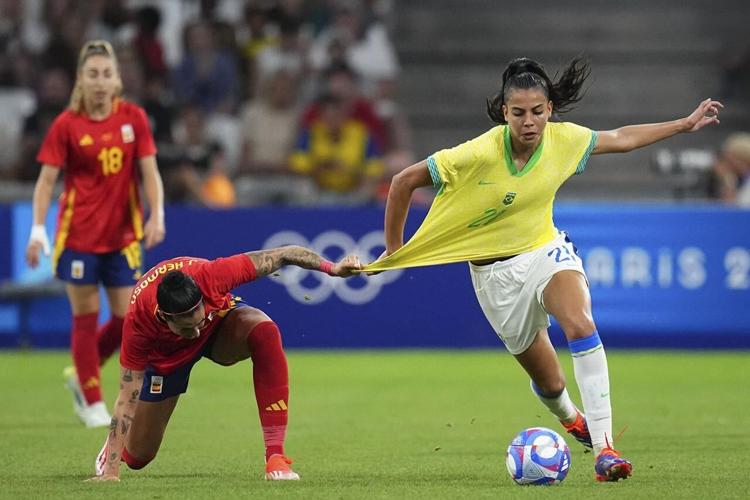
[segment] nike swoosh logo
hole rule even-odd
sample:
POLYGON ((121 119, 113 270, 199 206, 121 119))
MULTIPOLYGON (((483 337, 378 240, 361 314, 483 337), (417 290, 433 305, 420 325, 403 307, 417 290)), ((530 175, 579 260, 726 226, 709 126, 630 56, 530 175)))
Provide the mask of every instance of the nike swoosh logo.
POLYGON ((494 182, 489 182, 484 180, 480 180, 482 181, 479 181, 479 185, 490 185, 497 184, 494 182))
POLYGON ((607 397, 609 394, 609 392, 605 392, 607 393, 600 393, 600 397, 607 397))

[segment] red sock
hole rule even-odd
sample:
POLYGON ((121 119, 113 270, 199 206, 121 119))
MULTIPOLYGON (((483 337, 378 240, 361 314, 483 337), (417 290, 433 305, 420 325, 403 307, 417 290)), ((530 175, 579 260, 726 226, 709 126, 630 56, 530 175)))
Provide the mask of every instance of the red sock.
POLYGON ((128 452, 126 448, 123 448, 121 456, 121 460, 125 462, 130 469, 137 470, 144 468, 153 458, 145 460, 134 457, 128 452))
POLYGON ((247 338, 253 364, 253 381, 266 450, 266 459, 275 454, 284 454, 284 445, 288 416, 288 409, 289 388, 287 362, 283 351, 280 332, 276 324, 270 320, 259 324, 251 331, 247 338))
POLYGON ((71 338, 71 347, 73 360, 78 376, 81 388, 87 403, 92 404, 102 400, 100 381, 99 358, 96 342, 96 336, 98 313, 73 316, 73 328, 71 338))
POLYGON ((122 336, 122 330, 124 321, 123 318, 112 315, 109 321, 101 327, 97 333, 97 344, 100 363, 100 366, 104 364, 113 353, 120 347, 122 336))

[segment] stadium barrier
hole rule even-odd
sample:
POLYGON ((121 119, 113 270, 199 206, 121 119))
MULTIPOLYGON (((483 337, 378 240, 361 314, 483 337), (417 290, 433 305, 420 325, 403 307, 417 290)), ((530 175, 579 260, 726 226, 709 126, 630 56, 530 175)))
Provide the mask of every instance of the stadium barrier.
MULTIPOLYGON (((586 267, 592 291, 595 321, 608 346, 642 348, 750 348, 750 211, 707 205, 559 204, 556 213, 556 225, 569 232, 586 267)), ((277 276, 240 287, 236 292, 252 305, 264 309, 281 327, 287 348, 395 348, 400 347, 501 348, 501 344, 485 320, 474 296, 465 263, 382 273, 374 277, 340 280, 294 268, 285 269, 277 276)), ((220 211, 182 207, 167 208, 167 240, 147 255, 147 265, 181 254, 210 258, 285 244, 307 245, 332 260, 354 251, 365 260, 376 258, 382 250, 383 207, 298 209, 286 208, 239 209, 220 211)), ((0 293, 0 346, 67 347, 70 316, 66 299, 54 288, 37 287, 51 277, 48 258, 38 270, 29 270, 22 260, 32 213, 27 203, 0 208, 0 234, 11 237, 0 249, 0 280, 6 282, 0 293)), ((415 207, 406 227, 413 233, 427 211, 415 207)), ((552 336, 556 344, 564 343, 561 332, 554 326, 552 336)), ((51 214, 48 229, 54 225, 51 214)))

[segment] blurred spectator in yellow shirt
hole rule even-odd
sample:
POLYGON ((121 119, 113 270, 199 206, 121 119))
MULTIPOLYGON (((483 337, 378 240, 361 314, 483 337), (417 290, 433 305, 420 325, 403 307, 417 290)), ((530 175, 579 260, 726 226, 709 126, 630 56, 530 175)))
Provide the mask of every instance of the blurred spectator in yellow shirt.
POLYGON ((292 169, 301 174, 307 175, 314 179, 320 191, 319 202, 325 204, 360 204, 374 201, 377 184, 384 174, 385 169, 380 150, 365 123, 349 116, 344 102, 338 97, 325 93, 319 100, 320 112, 319 116, 300 132, 295 150, 290 159, 292 169))

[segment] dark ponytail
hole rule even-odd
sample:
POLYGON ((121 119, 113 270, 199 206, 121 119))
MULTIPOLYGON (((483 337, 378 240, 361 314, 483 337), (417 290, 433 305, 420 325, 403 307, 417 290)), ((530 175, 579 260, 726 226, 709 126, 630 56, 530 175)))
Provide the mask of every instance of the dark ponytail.
POLYGON ((165 313, 173 315, 178 315, 190 310, 201 301, 202 295, 197 285, 192 277, 179 271, 171 271, 166 274, 157 288, 157 302, 160 310, 165 313))
POLYGON ((500 92, 491 99, 487 99, 487 114, 493 122, 500 124, 506 123, 501 107, 512 89, 519 89, 540 88, 553 104, 553 108, 556 113, 563 113, 570 110, 572 106, 583 98, 582 85, 590 73, 590 67, 587 61, 580 55, 566 64, 558 80, 553 83, 540 63, 527 58, 518 58, 513 60, 507 65, 502 77, 502 86, 500 92))

